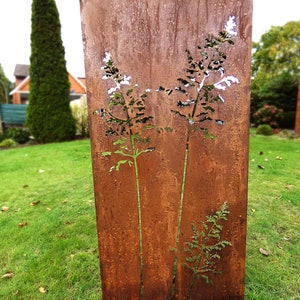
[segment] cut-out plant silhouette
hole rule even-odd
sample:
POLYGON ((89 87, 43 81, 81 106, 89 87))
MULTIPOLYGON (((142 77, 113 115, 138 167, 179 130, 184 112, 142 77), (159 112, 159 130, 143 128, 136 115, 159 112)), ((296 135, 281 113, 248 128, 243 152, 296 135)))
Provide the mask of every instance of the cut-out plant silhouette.
POLYGON ((231 86, 234 83, 239 83, 239 80, 234 76, 225 76, 225 71, 224 64, 227 58, 223 48, 227 45, 234 45, 233 36, 237 34, 235 30, 236 24, 232 15, 227 22, 224 29, 215 37, 206 38, 204 44, 197 47, 197 51, 194 55, 188 49, 186 52, 187 65, 184 77, 177 78, 178 84, 174 89, 159 87, 158 91, 165 91, 170 97, 175 98, 176 103, 176 107, 171 109, 172 113, 184 120, 186 128, 185 153, 184 158, 179 209, 175 246, 173 249, 175 252, 173 267, 172 298, 174 300, 175 292, 175 285, 177 272, 178 254, 178 249, 181 233, 181 227, 185 194, 186 179, 189 154, 190 136, 197 131, 204 131, 206 138, 215 138, 209 131, 207 125, 210 120, 222 125, 226 122, 222 120, 213 118, 216 103, 222 103, 226 102, 220 92, 231 86))
POLYGON ((143 246, 142 223, 141 200, 138 161, 138 157, 143 154, 153 151, 155 148, 146 146, 150 143, 150 138, 146 133, 153 128, 152 121, 153 117, 146 114, 145 100, 148 94, 149 90, 145 90, 142 94, 137 94, 138 85, 130 85, 131 76, 121 75, 119 70, 114 64, 110 53, 106 52, 106 56, 103 60, 106 64, 102 68, 105 73, 102 78, 105 80, 110 80, 115 85, 108 90, 109 99, 107 107, 101 108, 93 113, 100 115, 101 118, 105 118, 105 122, 107 126, 106 135, 109 136, 113 135, 117 137, 113 140, 113 145, 117 150, 102 152, 102 156, 107 157, 114 154, 122 157, 116 164, 110 168, 110 172, 114 170, 118 171, 122 165, 133 166, 134 172, 136 192, 138 219, 139 237, 139 255, 140 277, 140 299, 143 299, 144 280, 143 269, 143 246))
POLYGON ((228 203, 224 202, 220 210, 216 211, 213 215, 206 216, 206 221, 200 221, 201 231, 199 231, 196 225, 192 222, 191 226, 193 233, 190 241, 185 243, 186 247, 184 249, 188 254, 183 265, 185 267, 192 271, 193 273, 188 292, 187 299, 189 299, 196 279, 204 278, 207 283, 212 282, 209 277, 209 273, 220 273, 216 266, 216 262, 221 259, 220 252, 226 247, 232 245, 229 241, 221 239, 221 235, 223 226, 219 223, 226 220, 229 213, 228 208, 228 203))

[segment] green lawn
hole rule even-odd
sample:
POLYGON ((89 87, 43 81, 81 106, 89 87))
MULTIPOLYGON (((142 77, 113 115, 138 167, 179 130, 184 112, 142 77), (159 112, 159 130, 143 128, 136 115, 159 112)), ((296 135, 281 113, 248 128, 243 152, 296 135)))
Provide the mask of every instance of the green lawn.
POLYGON ((247 243, 246 295, 246 299, 268 300, 281 299, 300 299, 300 140, 289 140, 274 136, 269 137, 252 135, 250 141, 249 170, 248 228, 247 243), (260 247, 268 252, 270 256, 264 256, 259 251, 260 247))
MULTIPOLYGON (((100 288, 92 178, 89 140, 34 146, 0 151, 0 172, 1 176, 0 199, 0 219, 1 233, 0 266, 0 281, 0 299, 100 299, 100 288)), ((246 299, 299 299, 300 289, 299 275, 300 271, 300 221, 300 140, 281 139, 276 136, 268 137, 252 135, 249 162, 249 192, 246 291, 246 299), (259 252, 260 247, 268 252, 270 256, 265 256, 259 252)))
POLYGON ((0 172, 1 176, 0 207, 7 206, 8 210, 0 214, 1 238, 0 261, 0 276, 11 272, 15 275, 11 278, 0 279, 0 299, 20 299, 99 299, 100 290, 95 218, 89 140, 43 145, 0 151, 0 172), (39 288, 49 290, 47 294, 40 293, 39 288), (37 205, 31 205, 38 201, 37 205))

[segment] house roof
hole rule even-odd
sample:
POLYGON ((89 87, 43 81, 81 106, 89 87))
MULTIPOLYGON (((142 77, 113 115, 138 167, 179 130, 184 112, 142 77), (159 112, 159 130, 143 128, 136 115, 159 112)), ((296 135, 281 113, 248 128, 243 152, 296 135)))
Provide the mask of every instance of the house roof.
POLYGON ((24 78, 28 76, 29 74, 29 70, 30 66, 29 65, 21 64, 16 64, 14 72, 14 76, 17 77, 24 77, 24 78))
MULTIPOLYGON (((86 87, 84 83, 71 74, 69 72, 68 76, 70 84, 70 100, 79 98, 86 93, 86 87)), ((30 77, 29 75, 21 81, 10 93, 10 95, 12 95, 16 93, 23 94, 28 94, 29 92, 29 85, 30 77)))
POLYGON ((70 73, 69 72, 68 76, 71 87, 71 92, 81 93, 84 94, 86 93, 86 89, 85 80, 80 79, 74 76, 70 73))
POLYGON ((9 94, 10 95, 12 95, 16 93, 28 93, 29 91, 29 74, 25 79, 18 84, 9 94))

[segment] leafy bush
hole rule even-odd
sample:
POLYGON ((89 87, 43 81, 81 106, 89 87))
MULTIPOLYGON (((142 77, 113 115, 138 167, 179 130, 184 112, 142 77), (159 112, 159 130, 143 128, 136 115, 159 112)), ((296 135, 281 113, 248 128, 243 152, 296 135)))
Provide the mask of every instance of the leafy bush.
POLYGON ((89 129, 88 110, 86 98, 87 97, 81 97, 81 99, 80 100, 76 100, 71 102, 71 108, 73 116, 74 117, 76 121, 77 133, 85 137, 89 137, 89 129))
POLYGON ((267 124, 261 124, 263 125, 259 125, 256 130, 256 134, 264 135, 269 136, 269 135, 273 135, 273 130, 271 126, 267 124))
POLYGON ((283 115, 283 111, 282 109, 278 109, 276 106, 272 105, 265 104, 264 106, 259 109, 254 113, 253 118, 255 125, 258 126, 262 124, 267 124, 271 126, 272 128, 276 128, 280 125, 279 124, 278 122, 282 119, 283 115))
POLYGON ((17 146, 17 143, 12 139, 5 139, 1 142, 0 143, 0 148, 9 148, 17 146))
POLYGON ((280 128, 289 129, 294 129, 295 125, 296 113, 295 111, 288 111, 290 112, 285 112, 283 113, 283 117, 279 122, 279 124, 280 128))
POLYGON ((23 144, 29 141, 30 139, 30 134, 28 130, 21 128, 11 127, 6 130, 4 134, 5 139, 12 139, 16 142, 20 144, 23 144))

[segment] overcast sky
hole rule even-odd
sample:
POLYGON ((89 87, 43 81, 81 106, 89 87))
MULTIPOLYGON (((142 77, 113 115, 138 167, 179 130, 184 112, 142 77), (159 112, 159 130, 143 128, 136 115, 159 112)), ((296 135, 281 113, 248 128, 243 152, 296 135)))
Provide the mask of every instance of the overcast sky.
MULTIPOLYGON (((5 74, 10 80, 14 80, 13 72, 16 64, 29 64, 30 48, 31 14, 31 4, 32 0, 0 0, 0 23, 1 33, 0 56, 0 63, 4 70, 5 74)), ((74 75, 79 77, 84 76, 83 54, 81 36, 79 0, 55 0, 59 11, 62 28, 62 37, 65 49, 68 71, 74 75)), ((253 12, 253 40, 258 41, 261 35, 269 30, 273 26, 281 26, 290 21, 296 21, 300 20, 299 6, 300 0, 253 0, 254 11, 253 12)))

